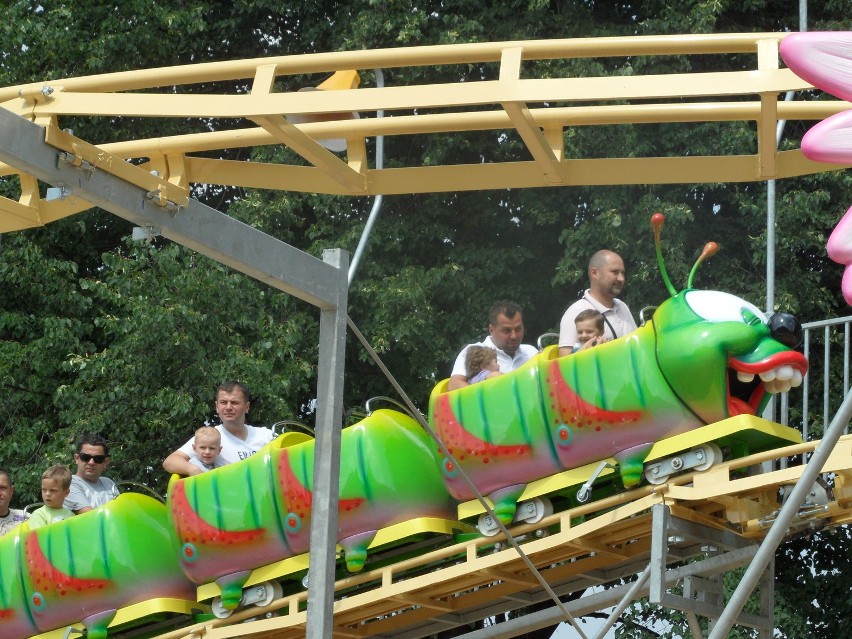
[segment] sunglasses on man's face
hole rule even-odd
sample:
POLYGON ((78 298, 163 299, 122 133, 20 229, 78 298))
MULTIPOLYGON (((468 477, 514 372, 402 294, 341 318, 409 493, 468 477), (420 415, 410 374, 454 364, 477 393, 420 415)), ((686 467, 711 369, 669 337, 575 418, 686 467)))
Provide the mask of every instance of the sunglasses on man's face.
POLYGON ((101 464, 106 460, 107 456, 105 455, 93 455, 86 453, 79 453, 78 456, 85 464, 92 460, 97 464, 101 464))

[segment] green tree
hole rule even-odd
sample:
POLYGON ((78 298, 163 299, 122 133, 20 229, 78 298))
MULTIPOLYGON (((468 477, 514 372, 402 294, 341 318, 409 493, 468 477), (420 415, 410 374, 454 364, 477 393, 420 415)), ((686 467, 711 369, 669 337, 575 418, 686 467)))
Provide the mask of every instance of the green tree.
MULTIPOLYGON (((255 390, 251 421, 266 425, 282 419, 311 420, 316 391, 317 310, 161 239, 145 245, 128 243, 129 225, 97 209, 41 229, 3 236, 0 246, 0 367, 7 401, 0 425, 4 443, 0 463, 15 470, 21 499, 35 501, 38 473, 50 462, 70 459, 70 443, 81 430, 101 431, 114 443, 113 476, 163 488, 166 478, 158 462, 211 414, 213 387, 224 378, 241 377, 255 390)), ((486 334, 485 310, 494 299, 513 298, 524 306, 529 339, 556 327, 563 311, 587 285, 586 264, 593 250, 606 246, 623 254, 629 271, 625 299, 634 311, 668 297, 657 270, 647 218, 658 210, 668 215, 663 248, 673 282, 680 288, 705 241, 720 243, 720 254, 701 267, 696 286, 730 291, 763 306, 765 291, 765 185, 692 185, 510 190, 387 197, 370 246, 350 292, 350 315, 421 409, 434 383, 448 374, 458 347, 486 334)), ((795 5, 765 0, 611 3, 582 0, 512 0, 488 4, 469 0, 383 1, 281 3, 270 0, 152 2, 141 0, 48 3, 12 0, 3 7, 0 85, 175 64, 324 51, 503 40, 686 33, 796 30, 798 17, 795 5)), ((847 312, 837 289, 842 269, 825 258, 825 239, 852 199, 852 176, 839 172, 779 182, 776 305, 808 321, 847 312)), ((354 251, 373 200, 198 187, 197 198, 313 255, 333 246, 354 251)), ((700 125, 572 128, 564 132, 567 157, 653 156, 755 152, 757 132, 751 126, 714 123, 700 125)), ((795 541, 783 548, 791 569, 778 569, 779 627, 792 638, 804 627, 815 637, 837 635, 836 626, 815 624, 795 605, 797 590, 817 593, 820 604, 843 610, 848 601, 821 588, 821 576, 830 573, 848 594, 850 537, 845 528, 825 544, 832 552, 804 555, 795 541)), ((389 166, 529 158, 519 138, 508 133, 494 151, 497 132, 438 138, 389 138, 384 163, 389 166)), ((743 59, 708 56, 661 59, 641 57, 537 63, 537 71, 554 76, 626 75, 742 68, 743 59)), ((60 123, 93 142, 201 131, 210 123, 178 120, 152 123, 77 118, 60 123)), ((375 395, 394 395, 391 387, 353 338, 347 345, 345 403, 348 409, 375 395)), ((387 85, 496 79, 496 63, 439 69, 424 67, 387 70, 387 85)), ((848 0, 830 0, 810 9, 811 28, 840 28, 848 0)), ((789 123, 784 148, 796 148, 809 123, 789 123)), ((290 159, 289 151, 269 147, 253 151, 252 160, 290 159)), ((193 90, 213 92, 223 87, 200 85, 193 90)))

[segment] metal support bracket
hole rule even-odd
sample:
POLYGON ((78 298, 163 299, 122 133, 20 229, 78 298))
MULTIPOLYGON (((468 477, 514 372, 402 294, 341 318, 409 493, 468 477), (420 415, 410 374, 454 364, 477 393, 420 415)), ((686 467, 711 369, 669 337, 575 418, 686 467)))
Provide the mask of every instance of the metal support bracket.
MULTIPOLYGON (((758 546, 744 541, 733 534, 704 527, 672 517, 670 510, 667 506, 659 504, 652 507, 651 569, 649 599, 653 603, 685 612, 693 635, 699 629, 697 615, 709 618, 712 622, 721 616, 725 605, 721 575, 725 572, 746 565, 756 553, 758 546), (702 549, 708 553, 708 558, 697 563, 704 565, 700 577, 697 572, 684 575, 682 581, 683 595, 672 594, 669 590, 669 585, 675 585, 667 575, 667 564, 680 554, 677 549, 696 544, 702 544, 702 549), (720 548, 734 548, 727 552, 719 552, 720 548)), ((762 584, 760 614, 739 613, 737 624, 770 632, 774 624, 774 617, 771 605, 762 603, 771 599, 764 589, 771 590, 772 584, 765 574, 762 584)))
POLYGON ((189 190, 157 175, 130 163, 121 157, 113 155, 94 145, 90 144, 55 126, 46 126, 44 141, 51 146, 59 149, 59 163, 79 168, 87 173, 90 180, 96 169, 100 169, 145 190, 148 200, 172 212, 189 206, 189 190))
POLYGON ((78 155, 68 152, 60 152, 58 155, 58 163, 65 163, 73 167, 78 168, 88 174, 87 178, 91 178, 95 171, 95 166, 78 155))

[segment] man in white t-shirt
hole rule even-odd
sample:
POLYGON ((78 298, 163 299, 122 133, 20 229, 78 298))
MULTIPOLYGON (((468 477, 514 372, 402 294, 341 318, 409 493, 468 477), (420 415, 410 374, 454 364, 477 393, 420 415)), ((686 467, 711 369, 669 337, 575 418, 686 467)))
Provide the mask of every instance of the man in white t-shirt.
POLYGON ((84 434, 77 441, 74 459, 77 466, 77 472, 72 476, 69 494, 65 498, 63 506, 77 514, 81 514, 97 508, 118 497, 119 492, 114 482, 109 478, 102 476, 109 465, 109 454, 108 443, 103 437, 93 434, 84 434))
MULTIPOLYGON (((240 382, 228 381, 218 387, 214 405, 222 423, 215 427, 221 434, 221 451, 216 462, 217 467, 246 459, 258 452, 261 448, 274 439, 274 434, 270 429, 256 427, 246 424, 246 416, 250 408, 250 395, 246 386, 240 382)), ((194 437, 179 449, 168 456, 162 464, 166 472, 187 476, 201 473, 202 469, 190 461, 193 450, 194 437)))
POLYGON ((591 257, 588 267, 590 288, 585 291, 583 297, 568 308, 560 321, 559 356, 571 354, 578 339, 575 323, 576 316, 585 309, 595 309, 604 315, 604 339, 609 340, 621 337, 636 329, 636 325, 628 306, 616 297, 621 293, 625 280, 625 268, 622 258, 617 254, 608 250, 599 250, 591 257))
MULTIPOLYGON (((493 304, 489 312, 489 336, 476 345, 489 347, 496 350, 499 370, 504 373, 517 369, 531 358, 536 355, 538 351, 534 346, 522 343, 524 336, 524 329, 522 309, 518 304, 507 300, 502 300, 493 304)), ((448 385, 448 390, 454 390, 468 385, 466 367, 466 356, 469 345, 460 352, 455 361, 448 385)))

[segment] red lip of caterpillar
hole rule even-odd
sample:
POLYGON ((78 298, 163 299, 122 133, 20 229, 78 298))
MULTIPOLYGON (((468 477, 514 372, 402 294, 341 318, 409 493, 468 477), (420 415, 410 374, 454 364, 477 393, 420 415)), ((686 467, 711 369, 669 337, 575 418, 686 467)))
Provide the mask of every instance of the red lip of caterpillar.
POLYGON ((789 389, 792 381, 797 379, 799 383, 809 367, 807 361, 803 354, 796 351, 784 351, 767 357, 757 362, 744 362, 733 358, 729 358, 729 376, 727 394, 727 402, 728 412, 731 417, 742 414, 756 415, 766 392, 777 392, 789 389), (731 387, 733 383, 738 388, 734 393, 731 387), (751 376, 749 381, 744 380, 751 376))

